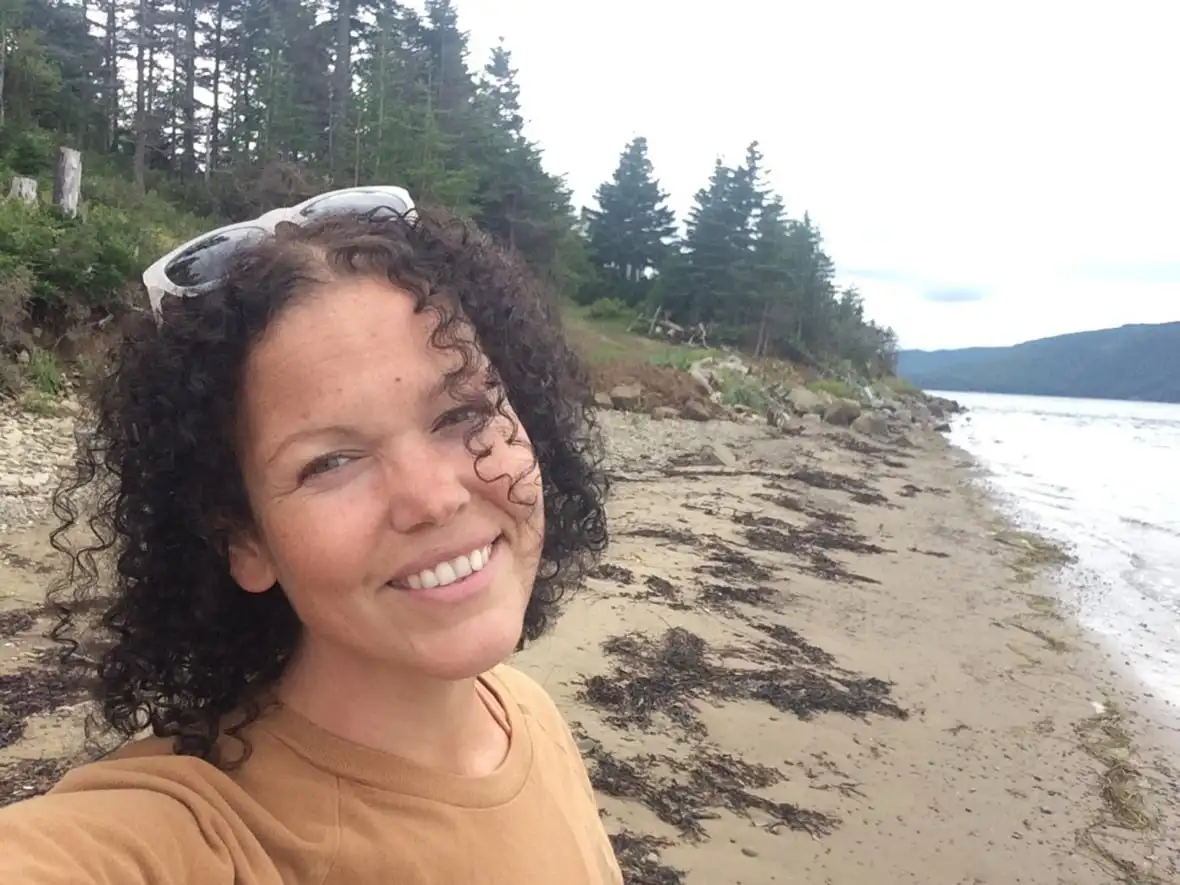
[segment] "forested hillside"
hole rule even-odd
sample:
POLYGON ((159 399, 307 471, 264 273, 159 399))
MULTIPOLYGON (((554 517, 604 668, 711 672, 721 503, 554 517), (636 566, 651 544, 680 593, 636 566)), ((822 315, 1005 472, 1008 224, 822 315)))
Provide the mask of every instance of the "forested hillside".
POLYGON ((899 360, 899 375, 925 389, 1166 402, 1180 402, 1180 322, 1154 325, 1136 325, 1051 337, 1008 347, 934 351, 902 351, 899 360))
POLYGON ((595 207, 575 207, 564 180, 544 166, 542 147, 526 137, 526 112, 508 47, 474 60, 451 0, 426 0, 424 6, 381 0, 0 0, 0 189, 16 174, 37 177, 47 192, 56 151, 61 144, 84 150, 83 210, 77 219, 11 200, 0 203, 0 347, 11 356, 31 346, 21 329, 105 315, 134 296, 136 275, 156 254, 202 229, 302 199, 327 188, 377 182, 403 184, 421 204, 437 204, 474 218, 483 229, 518 251, 567 299, 597 306, 597 314, 627 317, 658 308, 681 325, 705 323, 711 340, 851 373, 880 374, 892 369, 895 345, 893 333, 866 321, 857 292, 837 289, 821 235, 805 214, 793 219, 769 188, 756 144, 739 165, 716 163, 681 230, 667 204, 641 137, 623 148, 617 173, 597 191, 595 207))

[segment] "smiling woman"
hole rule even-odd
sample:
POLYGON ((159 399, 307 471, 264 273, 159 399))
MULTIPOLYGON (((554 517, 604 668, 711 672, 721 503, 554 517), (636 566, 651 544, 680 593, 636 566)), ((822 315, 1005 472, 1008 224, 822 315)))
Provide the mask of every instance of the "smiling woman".
MULTIPOLYGON (((59 511, 76 521, 78 496, 113 480, 114 494, 102 495, 96 525, 115 557, 114 589, 100 621, 112 640, 97 666, 97 698, 108 727, 127 740, 149 725, 154 733, 70 773, 50 794, 0 811, 0 878, 5 882, 240 885, 377 882, 620 883, 582 761, 564 721, 542 689, 503 663, 517 647, 545 631, 561 598, 606 543, 599 439, 589 411, 587 385, 540 288, 514 261, 465 224, 428 213, 422 217, 331 217, 250 240, 217 278, 162 305, 161 319, 128 338, 98 401, 96 430, 84 444, 76 479, 59 493, 59 511)), ((74 570, 56 594, 67 610, 96 593, 91 549, 74 553, 74 570)), ((59 636, 69 638, 76 624, 66 615, 59 636)))

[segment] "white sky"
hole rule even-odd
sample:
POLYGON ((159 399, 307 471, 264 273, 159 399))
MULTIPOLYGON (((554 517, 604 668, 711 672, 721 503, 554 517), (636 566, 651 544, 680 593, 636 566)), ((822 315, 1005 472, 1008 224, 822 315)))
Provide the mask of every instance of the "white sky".
POLYGON ((566 175, 578 206, 590 203, 595 187, 613 172, 624 144, 634 135, 646 135, 657 174, 681 217, 710 174, 715 156, 739 162, 749 140, 760 140, 771 182, 796 217, 807 209, 822 230, 842 282, 860 287, 870 316, 897 329, 903 346, 924 348, 1003 344, 1084 329, 1180 318, 1180 0, 1021 0, 915 2, 911 0, 724 0, 457 0, 461 27, 470 33, 472 67, 480 67, 501 35, 518 68, 528 134, 544 148, 548 170, 566 175))

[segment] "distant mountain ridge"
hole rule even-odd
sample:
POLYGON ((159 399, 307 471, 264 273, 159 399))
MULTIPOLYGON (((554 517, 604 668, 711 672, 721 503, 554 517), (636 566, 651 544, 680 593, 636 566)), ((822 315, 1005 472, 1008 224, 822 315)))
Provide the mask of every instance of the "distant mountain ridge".
POLYGON ((1128 325, 1117 328, 1075 333, 1036 340, 1009 347, 988 347, 933 351, 913 350, 900 351, 897 374, 923 389, 1180 403, 1180 322, 1150 325, 1128 325))

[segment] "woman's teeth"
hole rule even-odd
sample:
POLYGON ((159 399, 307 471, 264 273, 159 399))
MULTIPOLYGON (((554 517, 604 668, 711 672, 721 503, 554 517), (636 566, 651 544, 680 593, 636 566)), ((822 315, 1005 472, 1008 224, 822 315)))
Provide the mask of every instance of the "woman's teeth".
POLYGON ((469 553, 441 563, 405 578, 406 585, 411 589, 430 589, 451 584, 483 569, 489 561, 493 545, 487 545, 469 553))

